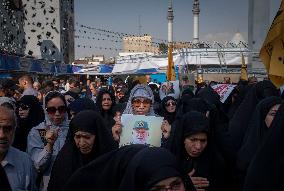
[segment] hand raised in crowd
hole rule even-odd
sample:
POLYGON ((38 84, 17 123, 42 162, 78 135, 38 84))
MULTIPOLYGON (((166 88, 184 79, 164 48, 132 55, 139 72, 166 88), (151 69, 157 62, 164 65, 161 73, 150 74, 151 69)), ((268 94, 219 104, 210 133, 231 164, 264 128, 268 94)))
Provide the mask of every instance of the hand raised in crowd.
POLYGON ((58 137, 58 133, 60 129, 59 128, 53 129, 49 127, 51 126, 49 126, 46 128, 46 132, 45 139, 47 142, 47 143, 46 147, 45 147, 48 152, 51 152, 53 148, 53 146, 58 137))
POLYGON ((165 139, 166 137, 166 139, 169 138, 171 130, 171 126, 168 122, 167 120, 164 120, 162 123, 161 127, 162 133, 165 139))
POLYGON ((115 123, 115 124, 112 128, 112 134, 115 141, 119 141, 120 140, 120 136, 122 131, 122 126, 120 116, 116 116, 114 117, 115 123))
POLYGON ((191 179, 193 184, 197 191, 205 191, 205 190, 209 185, 209 180, 208 182, 207 178, 199 177, 195 177, 193 176, 195 172, 195 169, 192 170, 192 171, 187 174, 189 175, 191 179))

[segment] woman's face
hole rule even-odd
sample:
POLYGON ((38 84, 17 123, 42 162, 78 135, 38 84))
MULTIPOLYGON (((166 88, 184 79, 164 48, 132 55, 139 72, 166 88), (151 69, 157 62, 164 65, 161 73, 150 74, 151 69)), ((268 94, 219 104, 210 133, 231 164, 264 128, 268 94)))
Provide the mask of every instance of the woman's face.
POLYGON ((141 97, 137 97, 132 100, 132 105, 133 113, 136 115, 147 115, 150 111, 151 105, 151 101, 152 100, 141 97))
POLYGON ((59 125, 60 124, 64 121, 66 112, 66 106, 65 106, 63 101, 58 97, 54 97, 56 98, 53 98, 47 103, 46 110, 50 119, 55 125, 59 125))
POLYGON ((19 115, 19 117, 22 119, 26 119, 28 117, 30 108, 29 107, 28 105, 21 103, 18 108, 20 109, 18 109, 19 115))
POLYGON ((185 187, 183 182, 181 178, 177 177, 171 177, 160 181, 153 186, 152 187, 150 190, 151 191, 163 191, 167 190, 180 191, 185 191, 185 187))
POLYGON ((203 152, 207 145, 207 134, 205 133, 196 133, 186 138, 184 141, 185 148, 189 156, 193 157, 197 157, 201 155, 202 151, 203 152))
POLYGON ((266 116, 265 121, 265 123, 268 128, 270 127, 275 116, 280 106, 280 104, 277 104, 272 107, 270 109, 266 116))
POLYGON ((94 145, 95 139, 95 135, 92 134, 87 132, 81 131, 77 131, 74 136, 74 140, 77 147, 83 155, 84 154, 89 154, 91 152, 94 145))
POLYGON ((173 113, 176 111, 176 102, 173 100, 168 100, 165 105, 166 110, 168 111, 166 112, 173 113))
POLYGON ((112 101, 110 95, 106 93, 107 94, 103 94, 102 102, 102 106, 103 110, 107 111, 110 110, 110 109, 112 105, 112 101))

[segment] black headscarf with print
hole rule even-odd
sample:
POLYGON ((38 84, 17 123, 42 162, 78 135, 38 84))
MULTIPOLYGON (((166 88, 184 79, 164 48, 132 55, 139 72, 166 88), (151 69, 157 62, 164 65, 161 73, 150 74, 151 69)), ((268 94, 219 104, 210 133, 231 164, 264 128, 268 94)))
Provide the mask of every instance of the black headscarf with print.
POLYGON ((255 155, 248 169, 243 191, 275 191, 282 190, 284 187, 283 175, 284 169, 284 149, 283 151, 284 145, 284 138, 283 140, 284 134, 284 104, 282 103, 273 121, 266 139, 263 144, 258 150, 255 155))
POLYGON ((19 149, 24 152, 26 152, 27 142, 27 136, 31 129, 39 124, 44 121, 44 111, 38 100, 35 96, 29 95, 25 95, 18 101, 17 105, 19 106, 19 105, 23 104, 29 107, 29 113, 27 117, 28 118, 23 119, 19 117, 19 109, 17 106, 16 114, 17 112, 18 119, 18 123, 15 134, 15 138, 14 141, 13 146, 19 149))
POLYGON ((177 107, 177 101, 174 97, 170 96, 166 96, 165 99, 164 97, 161 103, 161 116, 171 124, 175 121, 176 115, 177 112, 176 112, 178 108, 177 107), (169 100, 171 100, 176 103, 176 108, 175 112, 169 113, 166 108, 167 107, 166 105, 169 100))
MULTIPOLYGON (((181 173, 174 157, 167 151, 161 148, 152 148, 142 145, 131 145, 129 146, 125 146, 115 151, 106 154, 102 156, 88 165, 82 168, 75 173, 68 182, 64 190, 68 191, 83 190, 110 191, 141 191, 147 191, 157 182, 166 178, 174 176, 182 177, 181 173)), ((189 188, 192 186, 191 181, 187 178, 186 182, 190 184, 185 191, 194 190, 189 188)))
POLYGON ((68 140, 60 151, 54 164, 52 169, 51 178, 49 183, 48 190, 62 190, 64 185, 74 172, 79 168, 87 164, 96 158, 105 153, 117 148, 117 147, 111 135, 104 125, 103 120, 95 111, 89 110, 84 111, 80 112, 71 120, 70 125, 71 139, 68 140), (76 146, 74 139, 75 133, 78 131, 87 132, 95 136, 95 141, 91 152, 86 155, 82 154, 76 146))

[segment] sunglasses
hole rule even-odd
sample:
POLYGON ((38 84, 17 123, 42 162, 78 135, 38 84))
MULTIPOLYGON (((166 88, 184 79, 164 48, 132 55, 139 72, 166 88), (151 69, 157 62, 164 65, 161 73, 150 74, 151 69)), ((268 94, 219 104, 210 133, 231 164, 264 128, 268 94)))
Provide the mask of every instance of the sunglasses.
POLYGON ((134 107, 138 107, 142 104, 145 106, 149 106, 151 104, 151 100, 147 99, 142 100, 140 99, 134 99, 132 102, 132 105, 133 103, 134 107))
POLYGON ((169 105, 176 106, 176 102, 172 101, 173 102, 168 102, 166 103, 166 107, 171 106, 169 105))
POLYGON ((21 102, 18 106, 18 108, 21 108, 23 110, 28 110, 29 108, 29 106, 22 103, 21 102))
POLYGON ((61 114, 62 114, 66 112, 66 107, 64 106, 61 106, 57 107, 47 107, 46 109, 47 113, 53 115, 58 111, 60 115, 61 114))

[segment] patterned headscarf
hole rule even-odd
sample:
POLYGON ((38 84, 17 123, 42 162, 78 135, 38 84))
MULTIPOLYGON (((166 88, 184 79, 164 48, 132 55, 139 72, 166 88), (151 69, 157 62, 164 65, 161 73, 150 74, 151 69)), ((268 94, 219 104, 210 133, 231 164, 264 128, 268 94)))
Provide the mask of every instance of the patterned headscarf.
POLYGON ((152 101, 152 104, 149 113, 147 115, 151 116, 155 116, 154 110, 153 108, 154 100, 154 96, 152 91, 150 87, 145 85, 139 84, 132 89, 130 93, 129 100, 128 100, 126 108, 123 113, 126 114, 133 114, 132 101, 135 98, 140 97, 148 99, 152 101))

